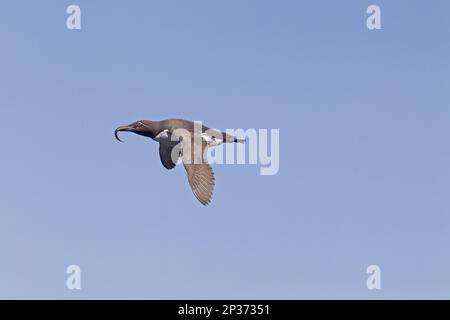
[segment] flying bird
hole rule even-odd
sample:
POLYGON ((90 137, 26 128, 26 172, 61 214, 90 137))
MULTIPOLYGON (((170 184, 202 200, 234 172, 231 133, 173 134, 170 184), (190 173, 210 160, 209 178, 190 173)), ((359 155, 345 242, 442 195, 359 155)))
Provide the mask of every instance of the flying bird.
POLYGON ((159 143, 159 151, 160 159, 164 167, 169 170, 174 169, 180 157, 187 173, 188 181, 195 196, 203 206, 207 206, 211 201, 214 188, 214 174, 210 165, 207 160, 206 154, 207 148, 219 145, 223 143, 244 143, 245 140, 237 138, 229 134, 212 129, 198 123, 181 119, 169 119, 161 121, 140 120, 128 125, 118 127, 115 131, 115 136, 117 140, 123 142, 118 135, 119 132, 132 132, 136 134, 150 138, 159 143))

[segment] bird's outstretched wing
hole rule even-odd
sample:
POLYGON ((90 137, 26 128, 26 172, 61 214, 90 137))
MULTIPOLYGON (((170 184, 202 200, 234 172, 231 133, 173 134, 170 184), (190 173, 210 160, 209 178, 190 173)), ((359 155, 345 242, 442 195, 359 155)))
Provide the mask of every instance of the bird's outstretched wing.
POLYGON ((211 167, 208 163, 198 164, 189 164, 183 163, 187 173, 189 183, 192 190, 197 199, 204 205, 208 205, 211 201, 213 193, 214 187, 214 175, 213 171, 211 167))
POLYGON ((188 180, 191 188, 196 198, 205 206, 210 203, 213 195, 214 187, 214 180, 215 180, 213 171, 206 158, 206 150, 207 146, 206 143, 198 143, 198 145, 194 145, 194 141, 190 139, 191 143, 188 147, 187 143, 188 139, 182 140, 182 160, 187 173, 188 180), (196 150, 194 156, 194 149, 196 150))
POLYGON ((164 167, 169 170, 174 168, 176 165, 181 154, 181 144, 176 144, 178 145, 172 146, 164 145, 160 143, 159 149, 159 153, 161 161, 164 167))

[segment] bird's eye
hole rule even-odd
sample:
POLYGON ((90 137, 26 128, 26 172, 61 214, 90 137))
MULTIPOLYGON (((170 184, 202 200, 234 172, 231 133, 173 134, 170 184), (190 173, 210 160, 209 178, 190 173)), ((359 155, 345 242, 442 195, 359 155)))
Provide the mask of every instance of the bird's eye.
POLYGON ((142 122, 138 122, 137 126, 138 125, 139 126, 143 126, 143 123, 142 122))

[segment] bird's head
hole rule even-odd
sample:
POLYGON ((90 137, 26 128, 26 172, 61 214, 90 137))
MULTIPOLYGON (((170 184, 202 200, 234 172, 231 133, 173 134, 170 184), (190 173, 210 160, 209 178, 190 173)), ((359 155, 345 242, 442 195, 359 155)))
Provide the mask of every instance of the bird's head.
POLYGON ((125 131, 128 132, 132 132, 139 135, 148 137, 153 138, 155 137, 155 127, 153 122, 148 120, 140 120, 128 125, 118 127, 115 131, 115 136, 118 141, 123 142, 119 137, 117 133, 125 131))

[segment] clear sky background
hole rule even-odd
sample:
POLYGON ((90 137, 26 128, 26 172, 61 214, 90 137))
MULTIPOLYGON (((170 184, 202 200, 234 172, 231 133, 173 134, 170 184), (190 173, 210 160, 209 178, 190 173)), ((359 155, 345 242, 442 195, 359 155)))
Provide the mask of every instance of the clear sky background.
POLYGON ((313 298, 450 298, 450 2, 446 0, 428 1, 321 1, 275 0, 103 1, 98 0, 48 1, 2 0, 0 4, 0 131, 0 298, 145 298, 156 299, 221 298, 288 299, 313 298), (260 177, 258 166, 215 166, 216 188, 212 204, 204 209, 192 195, 182 166, 167 172, 159 161, 157 144, 138 136, 123 134, 125 145, 114 140, 114 127, 141 119, 157 120, 176 117, 197 120, 216 128, 280 128, 280 174, 260 177), (382 6, 382 31, 369 31, 366 27, 366 9, 371 3, 382 6), (82 291, 66 290, 66 266, 77 263, 82 269, 82 291), (77 3, 82 9, 82 30, 72 32, 66 28, 66 7, 77 3), (382 291, 369 291, 366 287, 366 268, 374 263, 382 269, 382 291))

